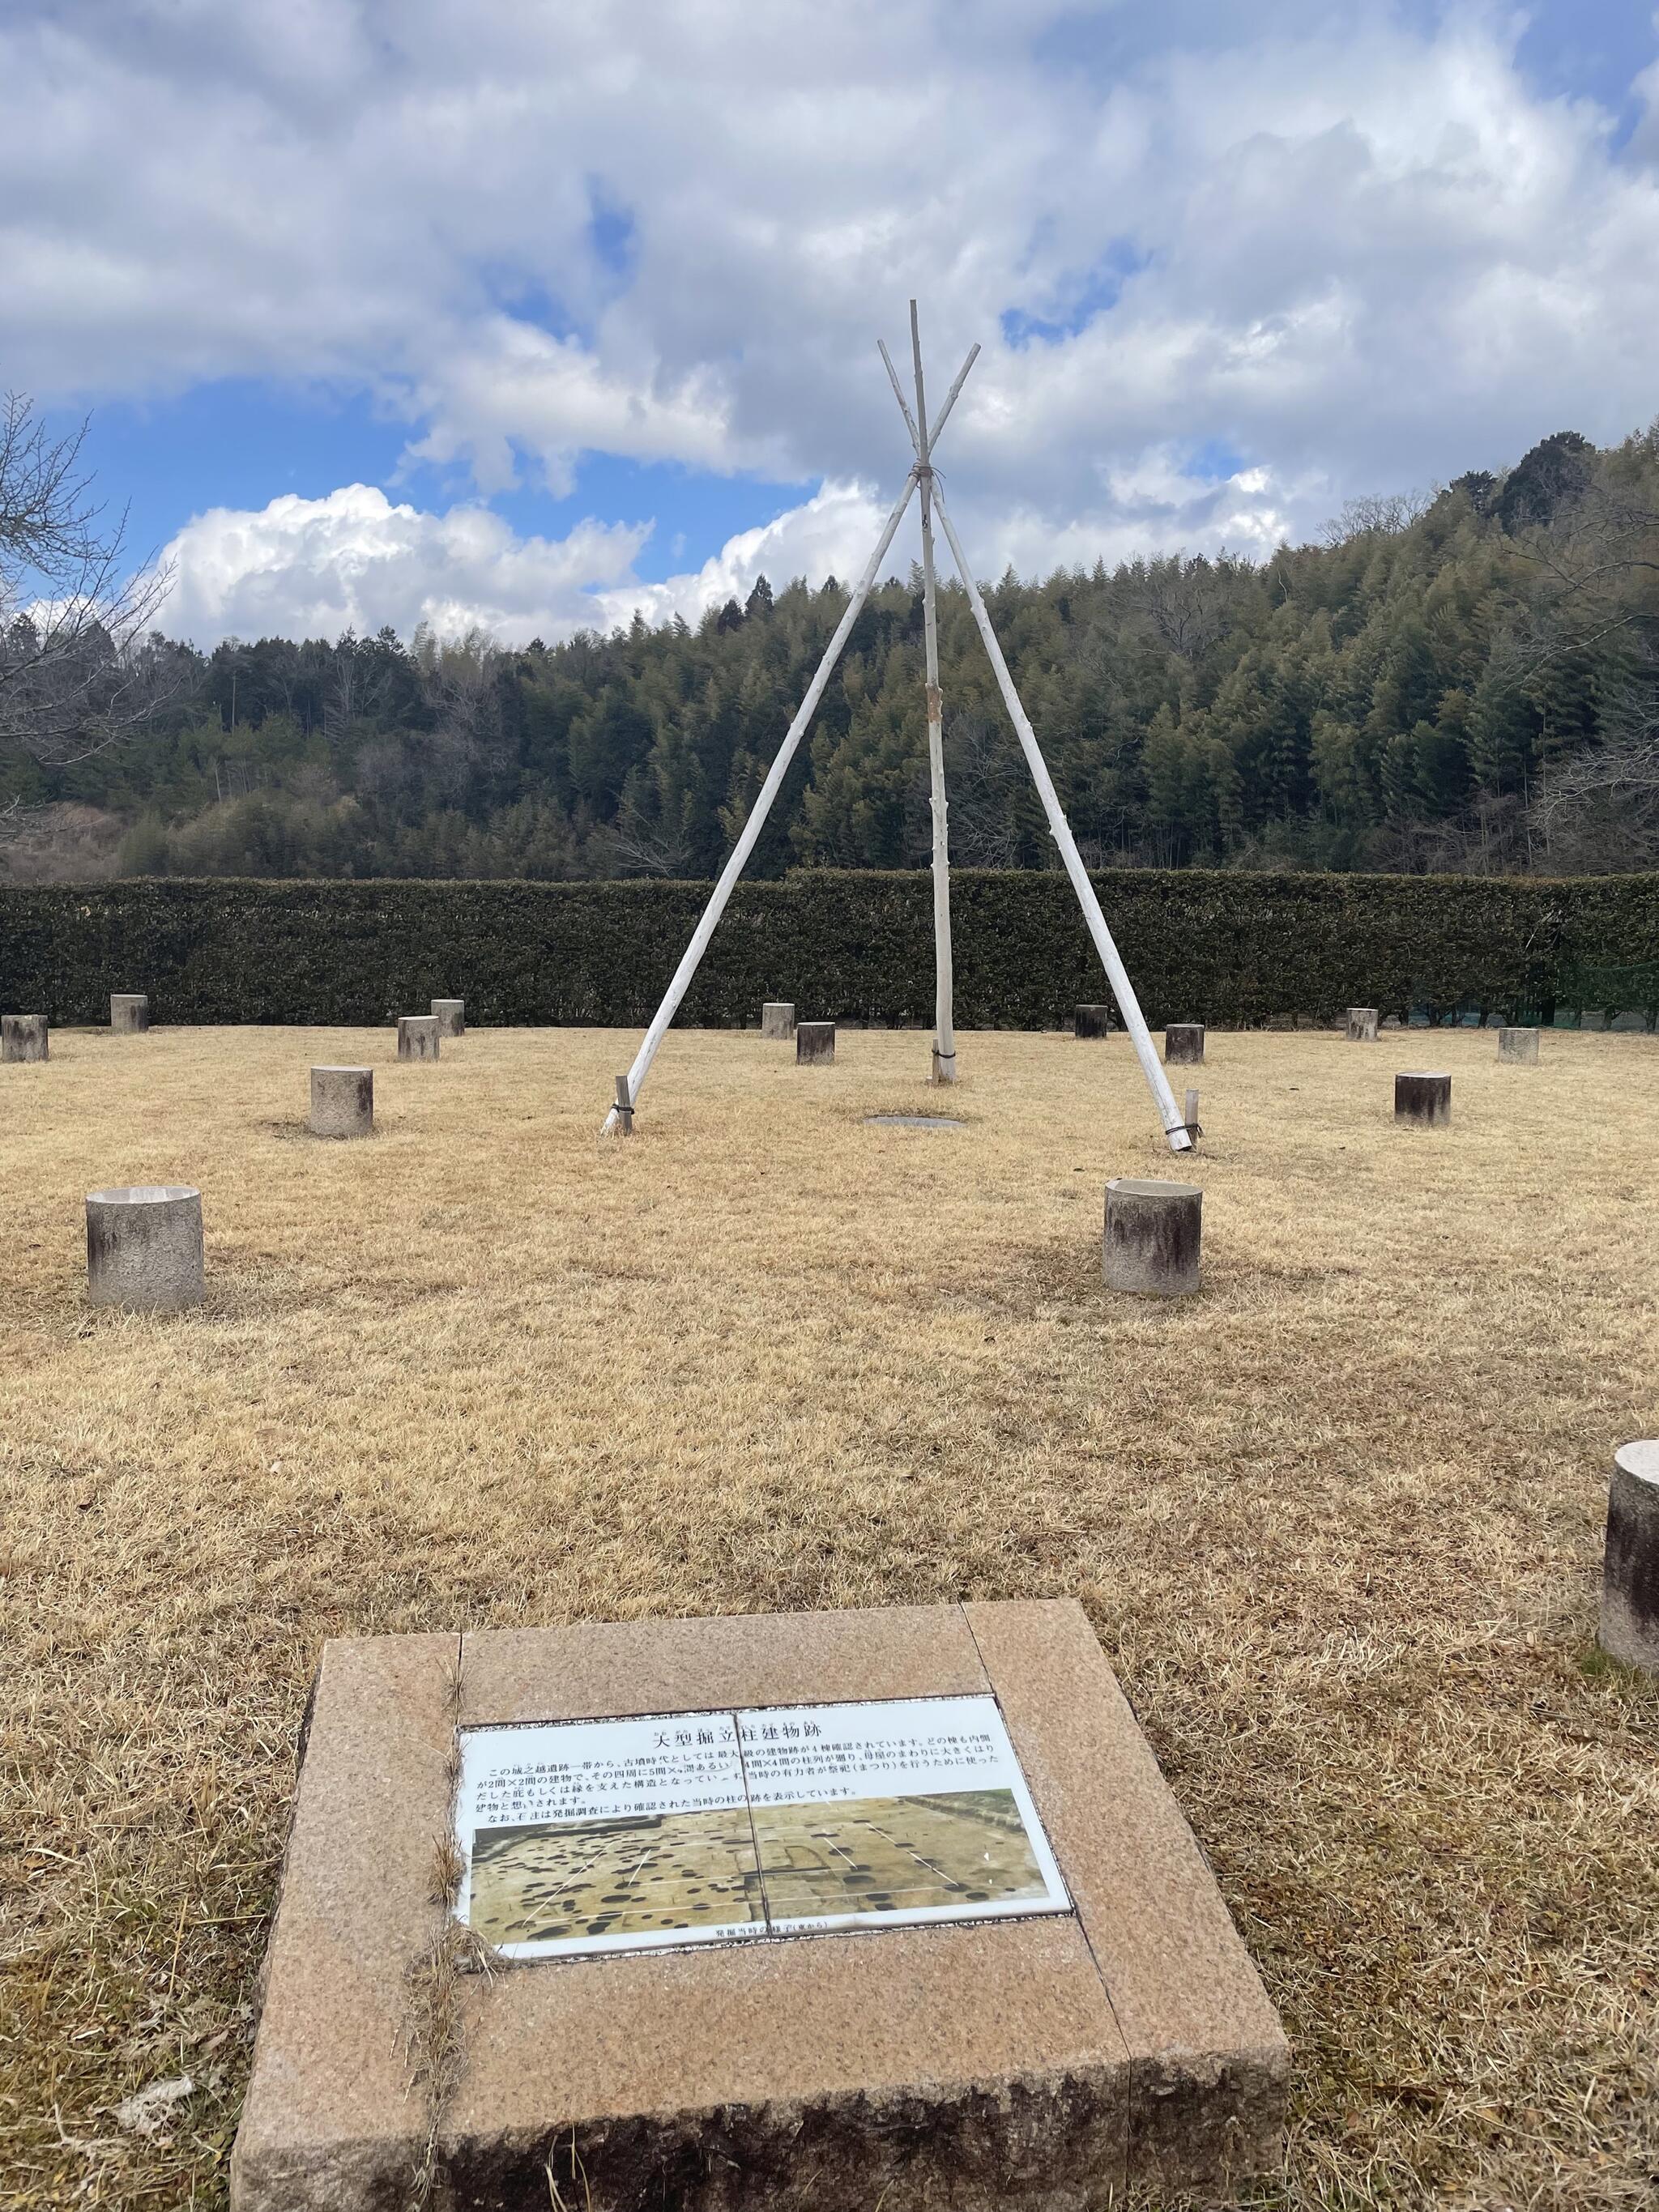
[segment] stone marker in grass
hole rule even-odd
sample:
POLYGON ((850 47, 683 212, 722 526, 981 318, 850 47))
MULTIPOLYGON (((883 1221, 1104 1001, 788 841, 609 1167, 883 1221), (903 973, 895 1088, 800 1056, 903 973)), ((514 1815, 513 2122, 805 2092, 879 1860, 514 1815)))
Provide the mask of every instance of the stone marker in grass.
POLYGON ((1110 1004, 1078 1005, 1074 1009, 1073 1034, 1079 1039, 1104 1038, 1113 1032, 1113 1011, 1110 1004))
POLYGON ((1600 1644, 1609 1655, 1629 1665, 1659 1673, 1659 1438, 1629 1442, 1617 1449, 1610 1486, 1600 1611, 1600 1644))
POLYGON ((440 1030, 437 1016, 430 1015, 400 1017, 398 1023, 398 1056, 400 1060, 436 1060, 440 1056, 440 1030))
POLYGON ((1205 1056, 1205 1026, 1200 1024, 1178 1024, 1168 1026, 1165 1030, 1164 1059, 1167 1065, 1194 1065, 1202 1063, 1205 1056))
POLYGON ((49 1060, 49 1027, 46 1015, 39 1013, 9 1014, 0 1017, 0 1060, 8 1062, 39 1062, 49 1060))
POLYGON ((1426 1127, 1449 1125, 1451 1115, 1451 1075, 1446 1072, 1397 1073, 1395 1081, 1395 1116, 1397 1121, 1407 1121, 1426 1127))
POLYGON ((832 1022, 809 1022, 798 1024, 795 1034, 797 1065, 830 1064, 834 1062, 836 1048, 836 1024, 832 1022))
POLYGON ((1536 1027, 1502 1026, 1498 1032, 1499 1061, 1526 1065, 1537 1065, 1539 1060, 1540 1031, 1536 1027))
POLYGON ((796 1035, 795 1009, 793 1002, 766 1002, 763 1005, 761 1028, 763 1039, 771 1041, 787 1041, 796 1035))
POLYGON ((1346 1011, 1346 1038, 1348 1042, 1376 1042, 1378 1031, 1378 1010, 1373 1007, 1350 1006, 1346 1011))
POLYGON ((1109 1289, 1162 1297, 1190 1295, 1200 1288, 1202 1189, 1198 1186, 1158 1179, 1115 1178, 1106 1183, 1103 1277, 1109 1289))
POLYGON ((359 1066, 313 1066, 310 1071, 310 1106, 308 1126, 313 1135, 331 1139, 351 1139, 371 1136, 374 1124, 374 1082, 372 1068, 359 1066))
POLYGON ((465 1034, 465 1000, 434 998, 431 1001, 431 1014, 438 1024, 440 1036, 447 1038, 459 1038, 465 1034))
POLYGON ((201 1303, 204 1294, 203 1228, 200 1190, 187 1186, 114 1187, 87 1194, 85 1204, 89 1303, 143 1311, 173 1311, 201 1303))
POLYGON ((149 1000, 147 994, 119 993, 110 994, 110 1027, 112 1032, 126 1034, 148 1031, 149 1025, 149 1000))
POLYGON ((1108 2204, 1136 2183, 1160 2202, 1187 2190, 1212 2203, 1281 2163, 1290 2052, 1210 1871, 1079 1605, 1066 1600, 350 1638, 325 1645, 307 1723, 246 2097, 229 2174, 232 2212, 361 2211, 410 2203, 430 2142, 434 2204, 871 2212, 878 2206, 1008 2212, 1108 2204))

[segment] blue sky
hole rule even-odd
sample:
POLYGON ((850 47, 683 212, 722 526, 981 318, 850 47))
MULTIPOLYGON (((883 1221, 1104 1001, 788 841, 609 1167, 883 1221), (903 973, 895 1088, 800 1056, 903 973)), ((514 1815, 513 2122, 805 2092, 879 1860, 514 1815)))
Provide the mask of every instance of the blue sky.
POLYGON ((726 0, 15 0, 0 20, 0 377, 67 421, 94 410, 88 453, 137 549, 163 548, 177 577, 168 621, 205 643, 227 632, 477 622, 508 639, 702 608, 754 580, 857 569, 908 457, 873 343, 903 337, 907 297, 920 295, 936 389, 975 338, 985 346, 940 455, 959 526, 981 573, 1224 544, 1249 553, 1314 531, 1348 497, 1505 463, 1553 428, 1613 440, 1659 414, 1659 33, 1646 4, 1282 0, 1269 12, 1215 1, 1054 0, 775 0, 764 12, 726 0))

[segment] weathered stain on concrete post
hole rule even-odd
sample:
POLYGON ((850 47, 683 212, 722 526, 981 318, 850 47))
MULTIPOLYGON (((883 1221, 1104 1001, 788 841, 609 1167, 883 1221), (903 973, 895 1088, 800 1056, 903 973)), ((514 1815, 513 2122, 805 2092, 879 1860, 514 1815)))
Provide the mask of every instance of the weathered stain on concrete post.
POLYGON ((1352 1042, 1376 1042, 1378 1030, 1378 1010, 1373 1007, 1351 1006, 1346 1011, 1346 1041, 1352 1042))
POLYGON ((1078 1005, 1074 1010, 1073 1032, 1078 1039, 1103 1038, 1111 1035, 1113 1028, 1113 1009, 1109 1004, 1078 1005))
POLYGON ((1451 1117, 1451 1077, 1449 1073, 1414 1072, 1396 1073, 1395 1083, 1395 1116, 1397 1121, 1408 1121, 1429 1127, 1448 1125, 1451 1117))
POLYGON ((795 1006, 793 1002, 764 1002, 762 1012, 761 1031, 763 1041, 788 1041, 796 1035, 795 1006))
POLYGON ((429 1015, 400 1017, 398 1024, 398 1056, 400 1060, 436 1060, 440 1055, 440 1031, 437 1016, 429 1015))
POLYGON ((799 1023, 796 1031, 796 1054, 798 1065, 830 1064, 834 1062, 836 1048, 836 1024, 832 1022, 799 1023))
POLYGON ((431 1001, 431 1014, 437 1021, 441 1037, 458 1038, 465 1034, 465 1000, 434 998, 431 1001))
POLYGON ((110 1029, 115 1033, 135 1033, 147 1031, 149 1027, 149 1000, 146 994, 112 994, 110 1000, 110 1029))
POLYGON ((1500 1061, 1522 1065, 1535 1065, 1539 1063, 1540 1046, 1540 1030, 1535 1027, 1503 1026, 1498 1031, 1498 1057, 1500 1061))
POLYGON ((1174 1297, 1194 1294, 1200 1287, 1202 1189, 1199 1187, 1159 1179, 1114 1178, 1106 1185, 1103 1276, 1109 1289, 1145 1295, 1174 1297))
POLYGON ((49 1060, 49 1033, 47 1016, 35 1013, 32 1014, 9 1014, 0 1018, 0 1060, 8 1062, 39 1062, 49 1060))
POLYGON ((1659 1673, 1659 1437, 1648 1437, 1634 1444, 1621 1444, 1613 1455, 1613 1482, 1608 1488, 1608 1538, 1601 1564, 1601 1650, 1626 1664, 1659 1673))
POLYGON ((87 1194, 85 1204, 89 1303, 143 1311, 171 1312, 201 1303, 204 1294, 204 1243, 200 1192, 187 1186, 141 1186, 108 1188, 87 1194))
POLYGON ((371 1136, 374 1124, 374 1085, 372 1068, 361 1066, 314 1066, 310 1069, 310 1106, 308 1125, 313 1134, 327 1139, 351 1139, 371 1136))
POLYGON ((1202 1063, 1205 1057, 1205 1027, 1200 1024, 1179 1024, 1168 1026, 1165 1031, 1164 1058, 1166 1065, 1194 1065, 1202 1063))
POLYGON ((1629 1442, 1617 1449, 1610 1486, 1601 1601, 1599 1639, 1603 1650, 1626 1664, 1659 1673, 1659 1438, 1629 1442))

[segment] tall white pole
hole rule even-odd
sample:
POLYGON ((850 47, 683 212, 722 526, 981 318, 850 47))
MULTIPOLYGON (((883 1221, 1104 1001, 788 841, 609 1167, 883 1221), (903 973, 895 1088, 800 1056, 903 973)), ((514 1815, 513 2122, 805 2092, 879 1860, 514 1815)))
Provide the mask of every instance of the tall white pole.
POLYGON ((932 486, 931 452, 916 301, 909 302, 915 390, 923 574, 926 699, 932 816, 932 860, 936 965, 936 1024, 931 1075, 935 1084, 951 1085, 957 1079, 953 1020, 953 971, 950 899, 948 818, 942 738, 942 696, 939 684, 934 562, 931 515, 932 486))
POLYGON ((1030 721, 1024 710, 981 596, 935 482, 932 502, 959 572, 1007 709, 1042 803, 1050 828, 1158 1110, 1171 1151, 1178 1153, 1191 1148, 1193 1140, 1160 1063, 1135 994, 1102 912, 1095 890, 1079 853, 1030 721))
MULTIPOLYGON (((799 743, 817 708, 825 685, 867 597, 919 479, 919 466, 912 469, 784 739, 627 1076, 628 1096, 635 1107, 660 1042, 681 1002, 758 836, 799 743)), ((601 1133, 613 1132, 618 1114, 614 1105, 606 1117, 601 1133)))

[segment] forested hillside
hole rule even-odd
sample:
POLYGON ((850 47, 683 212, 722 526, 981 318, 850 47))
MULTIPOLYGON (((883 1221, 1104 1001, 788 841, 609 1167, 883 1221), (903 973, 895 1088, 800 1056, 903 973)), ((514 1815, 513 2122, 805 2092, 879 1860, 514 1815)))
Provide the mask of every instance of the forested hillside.
MULTIPOLYGON (((1318 544, 1279 550, 1270 560, 1167 558, 997 583, 988 604, 1089 862, 1580 873, 1659 862, 1659 427, 1603 453, 1570 433, 1547 439, 1503 477, 1469 474, 1430 499, 1358 502, 1318 544)), ((0 805, 19 800, 0 859, 15 880, 119 873, 561 878, 714 873, 737 830, 845 602, 844 588, 761 583, 703 620, 505 652, 483 637, 233 641, 204 657, 155 643, 178 678, 162 711, 118 744, 59 767, 17 745, 0 760, 0 805)), ((922 863, 927 852, 919 578, 884 586, 865 611, 755 860, 763 875, 804 865, 890 867, 922 863)), ((945 591, 940 610, 952 856, 974 866, 1044 867, 1052 849, 961 591, 945 591)))

